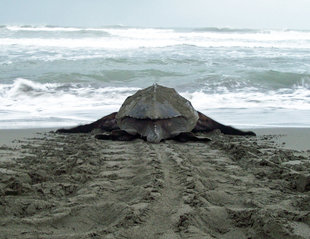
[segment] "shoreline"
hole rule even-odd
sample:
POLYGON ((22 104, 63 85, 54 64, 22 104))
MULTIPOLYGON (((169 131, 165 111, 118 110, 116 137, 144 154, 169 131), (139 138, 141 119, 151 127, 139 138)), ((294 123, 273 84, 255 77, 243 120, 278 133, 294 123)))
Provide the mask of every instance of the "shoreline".
MULTIPOLYGON (((274 136, 273 139, 275 143, 281 148, 296 150, 310 150, 310 128, 304 127, 267 127, 265 128, 253 128, 241 129, 244 130, 250 130, 254 132, 259 136, 274 136)), ((57 130, 58 128, 53 127, 51 128, 38 128, 16 129, 0 129, 0 146, 6 145, 7 146, 11 146, 15 145, 17 141, 21 140, 35 137, 39 137, 43 134, 48 132, 57 130)))
POLYGON ((251 129, 258 135, 256 136, 270 135, 274 136, 273 139, 278 146, 286 149, 299 150, 306 150, 304 151, 310 150, 310 128, 301 128, 295 127, 297 128, 287 127, 279 127, 277 128, 269 128, 251 129))
POLYGON ((35 137, 41 134, 46 133, 57 129, 55 128, 27 128, 25 129, 0 129, 0 146, 6 145, 7 146, 12 146, 16 144, 19 140, 23 140, 35 137))

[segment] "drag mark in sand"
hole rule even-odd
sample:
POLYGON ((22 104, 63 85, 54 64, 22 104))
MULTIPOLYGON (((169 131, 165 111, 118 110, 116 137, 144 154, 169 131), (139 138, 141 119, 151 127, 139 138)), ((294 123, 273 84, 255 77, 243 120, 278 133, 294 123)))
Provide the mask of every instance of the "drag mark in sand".
POLYGON ((170 150, 166 143, 152 145, 148 144, 154 153, 154 158, 157 162, 162 175, 162 183, 161 188, 155 201, 149 206, 149 216, 144 224, 140 225, 128 238, 147 238, 151 239, 168 238, 174 239, 175 238, 181 238, 176 231, 176 226, 178 222, 180 212, 179 209, 183 208, 182 195, 182 186, 179 180, 175 161, 171 157, 169 152, 170 150))
POLYGON ((269 137, 231 137, 219 134, 211 134, 213 141, 209 143, 178 143, 171 141, 155 144, 149 144, 140 139, 130 142, 97 141, 92 134, 61 135, 49 133, 40 138, 22 141, 19 146, 0 148, 0 229, 2 238, 30 239, 34 238, 51 239, 77 239, 86 238, 99 239, 103 238, 112 239, 194 239, 269 238, 273 239, 286 238, 310 239, 310 199, 309 152, 301 152, 276 148, 269 137))

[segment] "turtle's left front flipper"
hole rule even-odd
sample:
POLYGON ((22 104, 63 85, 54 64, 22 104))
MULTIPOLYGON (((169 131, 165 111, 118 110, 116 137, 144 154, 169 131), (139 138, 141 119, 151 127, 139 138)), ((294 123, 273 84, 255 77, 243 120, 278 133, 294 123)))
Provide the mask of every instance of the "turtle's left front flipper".
POLYGON ((100 129, 106 131, 110 131, 114 130, 119 129, 117 125, 115 117, 117 113, 118 112, 115 112, 105 116, 98 120, 92 123, 88 124, 82 125, 68 129, 59 129, 55 132, 60 133, 88 133, 95 129, 100 129))

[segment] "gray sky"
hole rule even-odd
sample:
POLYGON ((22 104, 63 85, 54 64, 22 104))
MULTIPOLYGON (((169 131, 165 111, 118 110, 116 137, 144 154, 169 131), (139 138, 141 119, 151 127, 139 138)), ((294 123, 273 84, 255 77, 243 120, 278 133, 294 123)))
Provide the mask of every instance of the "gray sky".
POLYGON ((148 27, 216 27, 251 28, 292 29, 310 29, 310 0, 0 0, 0 24, 43 24, 69 26, 97 26, 123 24, 123 25, 148 27))

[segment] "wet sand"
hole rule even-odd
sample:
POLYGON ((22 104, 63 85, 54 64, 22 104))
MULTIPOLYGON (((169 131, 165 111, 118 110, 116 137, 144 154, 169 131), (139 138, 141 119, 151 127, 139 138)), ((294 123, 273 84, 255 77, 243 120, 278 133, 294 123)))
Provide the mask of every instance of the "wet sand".
POLYGON ((0 129, 0 146, 3 145, 12 146, 18 144, 19 141, 22 140, 35 137, 40 135, 43 133, 56 130, 55 128, 31 128, 29 129, 0 129))
POLYGON ((284 128, 278 127, 280 128, 270 128, 254 129, 255 133, 259 136, 264 135, 271 135, 275 136, 274 139, 279 146, 282 147, 289 149, 304 150, 310 150, 310 128, 284 128))
MULTIPOLYGON (((217 131, 209 135, 213 142, 203 143, 178 143, 170 140, 159 144, 152 144, 139 140, 129 142, 97 141, 92 134, 63 135, 50 133, 46 130, 38 134, 33 134, 37 130, 27 130, 32 134, 30 139, 20 138, 22 134, 14 133, 19 139, 13 145, 7 142, 12 138, 7 137, 6 146, 0 146, 0 226, 1 238, 138 238, 221 238, 226 239, 239 238, 310 238, 310 148, 306 145, 310 138, 309 129, 300 131, 277 129, 265 131, 259 128, 257 137, 224 136, 217 131), (298 141, 302 136, 304 143, 302 147, 298 141)), ((5 132, 0 130, 3 145, 5 132)))

